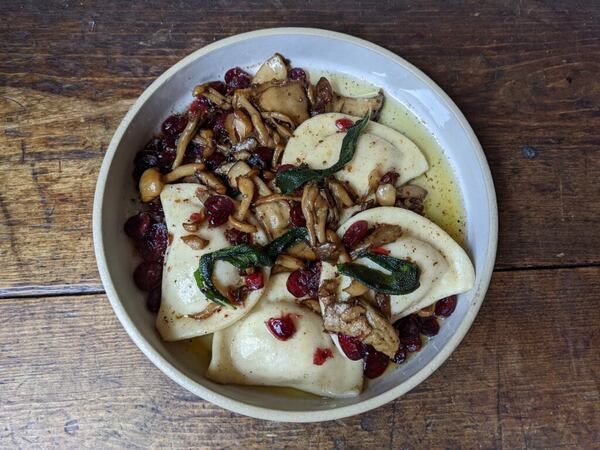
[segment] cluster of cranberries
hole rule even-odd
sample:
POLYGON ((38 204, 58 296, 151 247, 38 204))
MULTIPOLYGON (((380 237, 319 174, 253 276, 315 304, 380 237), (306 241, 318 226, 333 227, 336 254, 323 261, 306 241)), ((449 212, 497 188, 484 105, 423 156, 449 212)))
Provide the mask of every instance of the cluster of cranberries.
POLYGON ((291 273, 286 283, 286 286, 289 292, 297 298, 303 298, 307 297, 312 298, 318 298, 318 294, 321 266, 319 262, 309 264, 305 267, 296 270, 291 273))
MULTIPOLYGON (((422 346, 421 334, 430 337, 436 335, 439 331, 439 324, 436 317, 448 317, 454 310, 456 306, 456 296, 452 296, 436 302, 435 315, 423 318, 416 315, 412 315, 402 318, 393 325, 399 331, 400 345, 393 359, 393 363, 400 364, 406 360, 407 353, 418 352, 422 346)), ((389 364, 390 360, 388 356, 376 350, 372 346, 363 343, 359 338, 339 334, 338 339, 341 347, 348 358, 352 360, 358 360, 363 359, 364 369, 364 375, 368 378, 377 378, 383 373, 389 364)))
POLYGON ((150 311, 157 312, 160 305, 162 270, 164 254, 168 243, 168 235, 166 226, 162 220, 162 210, 157 202, 153 210, 138 213, 127 220, 124 227, 126 233, 133 241, 144 261, 134 270, 134 281, 141 290, 148 292, 147 301, 147 306, 150 311))

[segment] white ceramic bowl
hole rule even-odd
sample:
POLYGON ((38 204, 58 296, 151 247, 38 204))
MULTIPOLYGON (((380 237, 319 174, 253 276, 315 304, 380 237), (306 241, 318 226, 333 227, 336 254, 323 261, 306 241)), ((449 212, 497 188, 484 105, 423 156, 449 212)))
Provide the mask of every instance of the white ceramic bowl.
POLYGON ((494 189, 488 165, 479 143, 468 123, 454 103, 432 80, 406 61, 381 47, 353 37, 323 30, 296 28, 281 28, 256 31, 231 37, 211 44, 188 56, 165 72, 143 93, 124 118, 111 141, 99 174, 94 202, 93 227, 95 251, 101 278, 115 313, 134 342, 157 367, 173 380, 196 395, 232 411, 261 419, 301 422, 331 420, 362 413, 395 399, 420 383, 442 364, 463 338, 474 320, 488 287, 494 264, 497 240, 497 209, 494 189), (465 205, 467 221, 467 245, 475 265, 476 279, 474 290, 460 296, 455 313, 443 323, 440 333, 428 342, 419 353, 397 369, 378 379, 358 397, 349 399, 301 398, 247 387, 219 385, 203 378, 204 368, 179 347, 162 341, 154 328, 154 316, 145 309, 144 295, 133 284, 132 273, 137 263, 122 225, 132 211, 131 199, 136 196, 131 177, 133 157, 158 130, 163 119, 173 111, 182 110, 189 103, 192 87, 200 82, 222 78, 224 71, 233 66, 250 67, 265 60, 275 52, 279 52, 291 59, 295 67, 313 68, 348 74, 382 87, 386 94, 410 109, 421 119, 443 148, 457 176, 465 205))

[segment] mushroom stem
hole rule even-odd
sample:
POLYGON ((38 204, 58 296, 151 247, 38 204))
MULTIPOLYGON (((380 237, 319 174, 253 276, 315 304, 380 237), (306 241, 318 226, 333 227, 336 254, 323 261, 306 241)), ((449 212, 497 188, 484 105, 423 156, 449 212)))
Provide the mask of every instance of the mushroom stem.
POLYGON ((237 178, 237 186, 240 191, 241 195, 241 200, 239 208, 237 212, 237 218, 243 222, 252 202, 255 188, 254 183, 251 179, 245 176, 237 178))
POLYGON ((190 119, 180 137, 177 146, 176 157, 173 163, 172 168, 173 169, 177 168, 182 162, 188 145, 195 133, 199 123, 200 115, 194 115, 190 114, 190 119))
POLYGON ((197 171, 204 168, 204 164, 200 163, 191 163, 179 167, 167 174, 163 176, 157 168, 153 167, 146 170, 142 175, 139 182, 139 188, 141 196, 143 202, 149 202, 160 195, 164 185, 193 174, 197 171))
POLYGON ((230 225, 240 231, 251 234, 256 232, 257 230, 256 226, 241 221, 237 219, 230 215, 228 221, 230 225))
POLYGON ((227 192, 227 188, 221 181, 219 178, 210 172, 199 170, 194 173, 200 182, 210 188, 211 188, 219 194, 223 195, 227 192))
POLYGON ((270 137, 268 132, 263 122, 259 113, 256 109, 244 95, 237 94, 234 98, 234 103, 236 107, 245 109, 249 114, 253 125, 257 132, 257 137, 260 145, 264 146, 268 146, 270 141, 270 137))
POLYGON ((168 173, 163 176, 163 183, 170 183, 184 177, 193 175, 198 170, 204 169, 205 165, 202 163, 191 163, 180 166, 168 173))

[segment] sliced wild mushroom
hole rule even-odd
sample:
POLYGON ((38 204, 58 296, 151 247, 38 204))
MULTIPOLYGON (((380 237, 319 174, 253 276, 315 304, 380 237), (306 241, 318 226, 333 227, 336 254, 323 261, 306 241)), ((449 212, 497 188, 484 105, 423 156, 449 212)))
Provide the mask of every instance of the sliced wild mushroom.
POLYGON ((182 236, 181 239, 184 243, 194 250, 200 250, 204 248, 208 245, 209 241, 200 237, 196 235, 185 235, 187 236, 182 236))
POLYGON ((349 286, 344 289, 344 293, 345 292, 351 297, 355 297, 362 296, 368 292, 369 288, 358 281, 356 280, 352 280, 349 286))
POLYGON ((322 76, 318 81, 314 89, 314 99, 311 103, 311 108, 313 115, 317 114, 321 114, 334 111, 336 96, 328 79, 322 76))
POLYGON ((371 118, 376 119, 383 105, 384 99, 384 95, 382 90, 379 90, 375 96, 369 97, 357 97, 355 98, 338 95, 335 104, 335 111, 338 112, 359 117, 364 117, 371 110, 371 118))
POLYGON ((336 93, 333 89, 328 79, 321 76, 314 89, 314 93, 309 91, 309 95, 311 102, 313 115, 331 112, 339 112, 359 117, 364 117, 370 110, 372 118, 376 118, 382 108, 384 100, 383 90, 379 90, 375 96, 369 97, 347 97, 336 93))
POLYGON ((219 177, 210 172, 201 170, 197 170, 195 173, 196 176, 201 183, 217 192, 217 193, 222 195, 226 193, 227 189, 219 177))
POLYGON ((308 109, 308 100, 301 80, 286 80, 281 82, 272 84, 270 87, 258 94, 257 99, 258 104, 261 110, 269 112, 277 112, 285 115, 291 118, 297 126, 309 118, 308 109))
POLYGON ((391 308, 390 297, 388 294, 380 293, 376 293, 374 298, 375 304, 379 310, 386 318, 390 319, 392 315, 391 312, 391 308))
POLYGON ((236 212, 236 218, 240 220, 240 221, 244 221, 246 216, 248 212, 254 196, 254 191, 255 186, 253 181, 249 178, 245 176, 240 176, 242 177, 237 178, 237 186, 239 190, 241 195, 241 199, 240 204, 236 212))
POLYGON ((249 152, 253 151, 257 146, 258 144, 255 138, 253 137, 248 137, 248 138, 242 141, 231 147, 231 153, 235 153, 244 151, 249 152))
POLYGON ((238 161, 231 166, 227 173, 227 179, 230 186, 237 189, 237 181, 238 177, 245 176, 250 173, 252 169, 246 162, 242 161, 238 161))
POLYGON ((261 115, 251 103, 245 95, 240 94, 237 90, 233 98, 234 107, 244 109, 250 116, 253 125, 256 131, 258 142, 263 146, 269 146, 270 142, 270 137, 268 131, 263 123, 261 115))
POLYGON ((200 312, 198 312, 200 313, 190 314, 186 316, 195 320, 204 320, 210 317, 215 313, 221 310, 221 306, 213 302, 208 302, 208 304, 206 308, 200 312))
POLYGON ((339 252, 337 263, 346 263, 351 261, 351 258, 346 249, 340 237, 333 230, 329 229, 327 231, 327 240, 332 243, 336 245, 339 252))
POLYGON ((201 170, 204 168, 204 164, 200 163, 191 163, 179 167, 164 175, 155 167, 149 168, 142 174, 139 182, 139 186, 142 202, 148 202, 159 196, 165 184, 171 183, 177 180, 194 174, 197 170, 201 170))
POLYGON ((326 229, 329 206, 328 202, 322 197, 315 182, 305 184, 301 204, 302 211, 306 221, 306 226, 308 231, 310 244, 314 247, 318 242, 322 244, 326 242, 326 229))
POLYGON ((272 163, 272 167, 278 167, 280 161, 282 156, 285 149, 285 146, 281 144, 277 144, 274 151, 273 157, 271 163, 272 163))
POLYGON ((353 256, 358 254, 367 249, 373 247, 378 247, 390 243, 395 242, 398 238, 402 236, 403 232, 401 227, 397 225, 385 224, 380 224, 375 226, 374 230, 356 246, 352 253, 353 256))
POLYGON ((276 264, 282 266, 291 271, 293 271, 304 267, 304 264, 302 260, 290 255, 282 254, 277 257, 276 264))
POLYGON ((319 290, 319 297, 325 330, 331 333, 337 333, 360 338, 363 343, 371 345, 377 350, 393 358, 399 346, 399 340, 398 333, 392 325, 383 315, 367 302, 360 297, 352 298, 347 301, 339 301, 337 292, 338 284, 337 280, 329 279, 322 283, 319 290))
POLYGON ((432 304, 422 309, 416 312, 419 317, 429 317, 433 315, 435 311, 435 303, 432 304))
POLYGON ((331 177, 327 180, 327 186, 332 195, 336 205, 339 209, 351 207, 355 204, 343 184, 331 177))
POLYGON ((396 206, 411 210, 419 214, 423 214, 424 210, 424 201, 427 195, 427 191, 422 187, 415 185, 404 185, 397 189, 396 206))
POLYGON ((291 128, 295 128, 296 125, 294 121, 288 116, 279 112, 273 111, 271 112, 263 112, 262 111, 261 116, 266 119, 271 119, 274 121, 284 122, 284 123, 288 124, 291 128))
POLYGON ((277 193, 258 198, 254 203, 255 207, 266 203, 281 201, 301 201, 301 197, 292 196, 283 194, 277 193))
POLYGON ((273 56, 263 63, 252 80, 253 85, 267 82, 274 80, 285 80, 288 76, 288 67, 285 58, 276 52, 273 56))
POLYGON ((240 231, 251 234, 256 232, 257 230, 256 226, 239 220, 237 219, 233 216, 229 216, 228 223, 234 228, 240 231))
POLYGON ((243 141, 250 136, 253 130, 252 120, 240 109, 235 109, 233 113, 232 125, 236 135, 237 141, 243 141))
POLYGON ((256 219, 262 224, 264 229, 271 239, 277 238, 285 232, 288 227, 290 209, 287 202, 269 202, 256 206, 256 219))
POLYGON ((185 155, 186 150, 189 143, 195 134, 199 124, 201 115, 199 114, 189 114, 189 120, 184 130, 181 134, 178 141, 177 145, 176 156, 174 161, 172 165, 172 169, 176 169, 182 162, 185 155))
POLYGON ((225 110, 230 109, 231 105, 227 102, 227 98, 225 97, 213 88, 208 86, 208 89, 202 94, 220 108, 225 110))
POLYGON ((205 159, 213 154, 215 150, 215 143, 213 130, 201 129, 191 141, 203 147, 202 152, 202 157, 205 159))

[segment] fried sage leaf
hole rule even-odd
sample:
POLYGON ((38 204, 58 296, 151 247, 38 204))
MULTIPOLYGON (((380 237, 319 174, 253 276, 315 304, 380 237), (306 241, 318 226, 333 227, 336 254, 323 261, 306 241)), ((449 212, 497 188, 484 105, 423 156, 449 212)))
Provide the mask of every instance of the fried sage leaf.
POLYGON ((406 295, 416 290, 419 286, 420 271, 417 265, 409 261, 396 258, 391 256, 375 254, 368 252, 363 252, 358 257, 364 257, 369 259, 390 272, 389 274, 357 263, 346 263, 338 264, 337 268, 339 272, 358 281, 372 289, 378 293, 393 295, 406 295))
POLYGON ((275 264, 275 261, 282 252, 306 238, 307 234, 307 229, 303 227, 299 227, 288 232, 263 247, 255 245, 241 244, 205 254, 200 258, 199 267, 194 273, 195 280, 199 288, 208 299, 222 306, 230 307, 236 309, 229 299, 219 292, 212 279, 213 268, 216 261, 224 261, 229 263, 239 269, 247 269, 253 267, 269 267, 275 264))
POLYGON ((347 133, 343 139, 338 161, 333 165, 325 169, 313 169, 306 167, 299 167, 277 173, 276 178, 276 183, 279 188, 284 194, 288 194, 310 181, 320 181, 340 170, 353 159, 358 139, 370 120, 370 113, 358 121, 348 129, 347 133))

